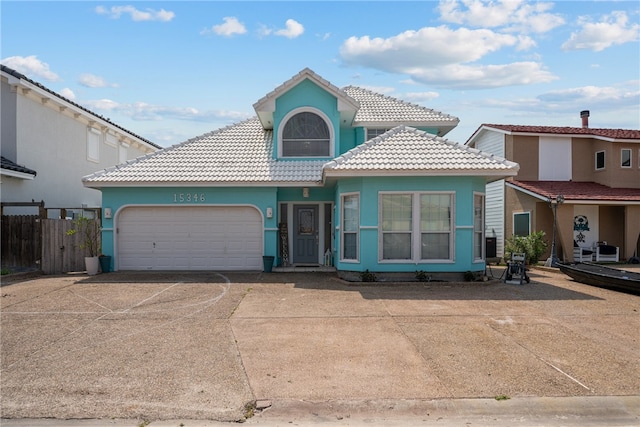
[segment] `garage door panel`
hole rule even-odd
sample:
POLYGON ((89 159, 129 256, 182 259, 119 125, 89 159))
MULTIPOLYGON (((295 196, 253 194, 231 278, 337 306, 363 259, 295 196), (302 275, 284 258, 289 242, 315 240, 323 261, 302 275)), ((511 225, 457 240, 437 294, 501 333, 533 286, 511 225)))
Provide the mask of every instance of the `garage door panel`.
POLYGON ((254 270, 262 268, 263 232, 262 216, 255 208, 247 207, 132 207, 126 208, 118 215, 117 253, 119 269, 134 270, 254 270))

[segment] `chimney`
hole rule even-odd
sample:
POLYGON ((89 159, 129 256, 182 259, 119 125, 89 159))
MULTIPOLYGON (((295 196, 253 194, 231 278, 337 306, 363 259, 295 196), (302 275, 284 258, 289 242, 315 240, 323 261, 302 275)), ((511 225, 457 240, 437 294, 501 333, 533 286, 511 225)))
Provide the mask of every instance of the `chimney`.
POLYGON ((584 110, 580 112, 580 116, 582 120, 582 127, 584 128, 588 128, 589 126, 589 121, 590 111, 588 110, 584 110))

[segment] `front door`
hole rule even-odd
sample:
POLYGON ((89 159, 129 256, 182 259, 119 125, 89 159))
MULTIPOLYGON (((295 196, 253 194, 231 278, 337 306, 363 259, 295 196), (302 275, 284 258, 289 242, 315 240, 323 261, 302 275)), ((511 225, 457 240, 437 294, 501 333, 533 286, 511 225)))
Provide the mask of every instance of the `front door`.
POLYGON ((318 222, 318 205, 294 205, 293 256, 292 262, 295 264, 318 264, 318 249, 319 245, 318 222))

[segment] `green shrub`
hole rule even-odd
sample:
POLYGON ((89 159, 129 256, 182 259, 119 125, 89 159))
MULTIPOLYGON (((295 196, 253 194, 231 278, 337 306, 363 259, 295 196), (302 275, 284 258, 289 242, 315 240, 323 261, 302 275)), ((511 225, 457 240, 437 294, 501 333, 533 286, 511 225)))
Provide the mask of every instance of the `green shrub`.
POLYGON ((544 252, 548 246, 548 244, 544 237, 545 237, 544 231, 540 231, 533 233, 526 237, 518 236, 512 236, 505 241, 505 261, 509 261, 512 253, 526 253, 526 263, 530 265, 538 262, 540 257, 544 252))
POLYGON ((468 271, 464 273, 464 280, 467 281, 475 281, 476 279, 476 275, 474 272, 468 271))
POLYGON ((417 271, 416 270, 415 276, 417 281, 422 282, 426 282, 430 281, 430 276, 425 272, 421 270, 417 271))
POLYGON ((375 282, 377 279, 375 273, 369 272, 368 268, 365 272, 361 272, 360 275, 361 281, 364 282, 375 282))

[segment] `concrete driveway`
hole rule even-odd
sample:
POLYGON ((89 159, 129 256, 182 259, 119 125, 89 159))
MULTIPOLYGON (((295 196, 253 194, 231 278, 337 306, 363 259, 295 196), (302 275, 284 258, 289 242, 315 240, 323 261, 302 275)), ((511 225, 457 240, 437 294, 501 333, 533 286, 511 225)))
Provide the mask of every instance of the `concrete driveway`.
POLYGON ((260 415, 265 417, 296 413, 316 417, 351 412, 365 415, 400 407, 424 415, 426 402, 496 402, 496 396, 522 402, 535 398, 599 398, 612 395, 625 404, 618 415, 638 421, 640 410, 640 297, 577 284, 556 271, 534 270, 531 283, 520 286, 494 281, 484 283, 376 284, 350 286, 330 274, 194 273, 110 273, 97 276, 73 275, 38 278, 1 287, 1 409, 3 418, 51 418, 238 421, 252 414, 254 401, 272 408, 260 415))

